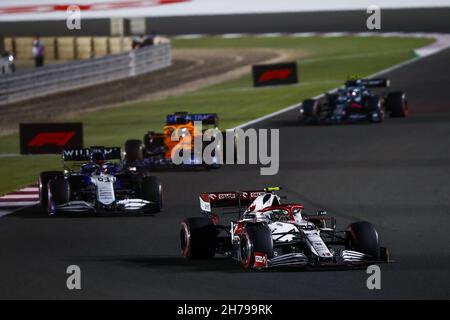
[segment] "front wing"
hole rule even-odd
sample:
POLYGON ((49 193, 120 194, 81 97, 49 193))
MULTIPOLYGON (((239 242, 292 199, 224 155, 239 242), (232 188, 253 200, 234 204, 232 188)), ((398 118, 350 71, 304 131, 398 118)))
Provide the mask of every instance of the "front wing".
POLYGON ((95 213, 99 214, 126 213, 155 213, 159 211, 159 206, 152 202, 140 199, 126 199, 117 201, 113 206, 100 206, 84 201, 70 201, 70 202, 58 205, 52 205, 50 213, 51 215, 60 214, 84 214, 95 213))
POLYGON ((265 269, 285 267, 358 267, 378 263, 385 263, 389 262, 388 259, 374 259, 370 256, 360 252, 349 250, 342 250, 340 254, 333 257, 328 260, 321 260, 312 259, 302 253, 291 253, 277 256, 269 259, 265 254, 255 252, 254 263, 253 268, 258 269, 265 269))

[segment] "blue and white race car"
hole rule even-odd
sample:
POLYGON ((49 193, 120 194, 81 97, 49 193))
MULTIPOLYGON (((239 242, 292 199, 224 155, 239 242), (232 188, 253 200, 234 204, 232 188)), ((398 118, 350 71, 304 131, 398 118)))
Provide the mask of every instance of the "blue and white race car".
POLYGON ((121 160, 121 148, 91 147, 93 148, 69 149, 63 150, 62 157, 64 165, 64 171, 46 171, 41 173, 39 179, 39 191, 41 207, 50 215, 61 213, 112 213, 116 212, 153 213, 159 212, 162 207, 162 198, 161 185, 158 178, 150 175, 144 170, 126 167, 119 163, 112 162, 112 160, 121 160), (76 169, 67 167, 67 162, 75 162, 76 169))

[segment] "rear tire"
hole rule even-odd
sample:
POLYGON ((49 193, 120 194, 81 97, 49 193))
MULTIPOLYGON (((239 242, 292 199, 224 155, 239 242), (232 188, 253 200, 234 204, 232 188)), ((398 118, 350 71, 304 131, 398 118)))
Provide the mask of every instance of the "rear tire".
POLYGON ((39 188, 39 194, 40 204, 42 208, 45 212, 47 212, 48 202, 48 184, 50 180, 57 178, 62 178, 64 177, 63 172, 59 171, 45 171, 40 173, 38 182, 39 188))
POLYGON ((136 139, 130 139, 125 142, 125 161, 127 165, 135 165, 137 161, 138 162, 143 160, 143 146, 141 141, 136 139))
POLYGON ((145 200, 152 202, 155 204, 157 212, 159 212, 162 208, 162 187, 159 178, 154 176, 148 176, 143 178, 142 183, 142 199, 145 200))
POLYGON ((195 218, 188 218, 181 223, 180 238, 180 246, 184 257, 188 259, 211 259, 214 257, 216 248, 216 238, 218 233, 210 218, 197 217, 195 218))
POLYGON ((310 99, 305 99, 302 104, 303 112, 303 120, 306 118, 312 118, 317 119, 319 115, 320 109, 320 104, 318 100, 310 99))
POLYGON ((259 225, 247 225, 244 232, 241 236, 239 249, 240 251, 240 260, 243 268, 247 270, 253 268, 255 261, 255 252, 266 254, 267 258, 269 259, 273 257, 273 243, 272 234, 270 230, 266 225, 259 225))
POLYGON ((402 92, 392 92, 387 95, 386 100, 386 108, 390 113, 390 117, 404 117, 408 116, 409 112, 407 99, 406 98, 406 94, 402 92))
POLYGON ((48 202, 47 211, 49 215, 53 215, 55 212, 55 206, 67 203, 70 201, 70 184, 66 179, 62 178, 56 178, 49 181, 48 184, 48 202))
POLYGON ((380 247, 378 234, 375 228, 372 224, 368 222, 363 221, 350 224, 347 229, 347 243, 346 248, 350 250, 354 250, 371 256, 374 260, 378 260, 380 256, 380 247))
POLYGON ((326 93, 326 98, 327 104, 333 106, 335 105, 337 100, 339 96, 339 94, 335 93, 328 93, 327 95, 326 93))

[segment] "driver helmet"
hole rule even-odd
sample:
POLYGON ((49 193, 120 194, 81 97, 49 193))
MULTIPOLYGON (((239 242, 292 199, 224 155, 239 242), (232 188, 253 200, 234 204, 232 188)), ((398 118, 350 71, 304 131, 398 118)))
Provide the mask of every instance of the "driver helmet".
POLYGON ((100 166, 102 166, 106 161, 107 160, 105 154, 102 152, 98 151, 94 151, 91 155, 90 159, 92 163, 94 163, 100 166))
POLYGON ((280 205, 280 198, 278 195, 270 193, 266 193, 264 194, 259 196, 254 200, 252 204, 247 210, 247 212, 257 212, 263 209, 268 207, 280 205))
POLYGON ((354 97, 359 96, 360 92, 360 89, 356 87, 350 87, 348 90, 348 95, 354 97))

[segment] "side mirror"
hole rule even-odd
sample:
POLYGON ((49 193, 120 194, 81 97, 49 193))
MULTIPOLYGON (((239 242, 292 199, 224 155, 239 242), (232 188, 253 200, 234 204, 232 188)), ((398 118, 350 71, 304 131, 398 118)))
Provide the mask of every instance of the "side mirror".
POLYGON ((324 210, 317 210, 317 216, 322 216, 327 215, 327 212, 324 210))

